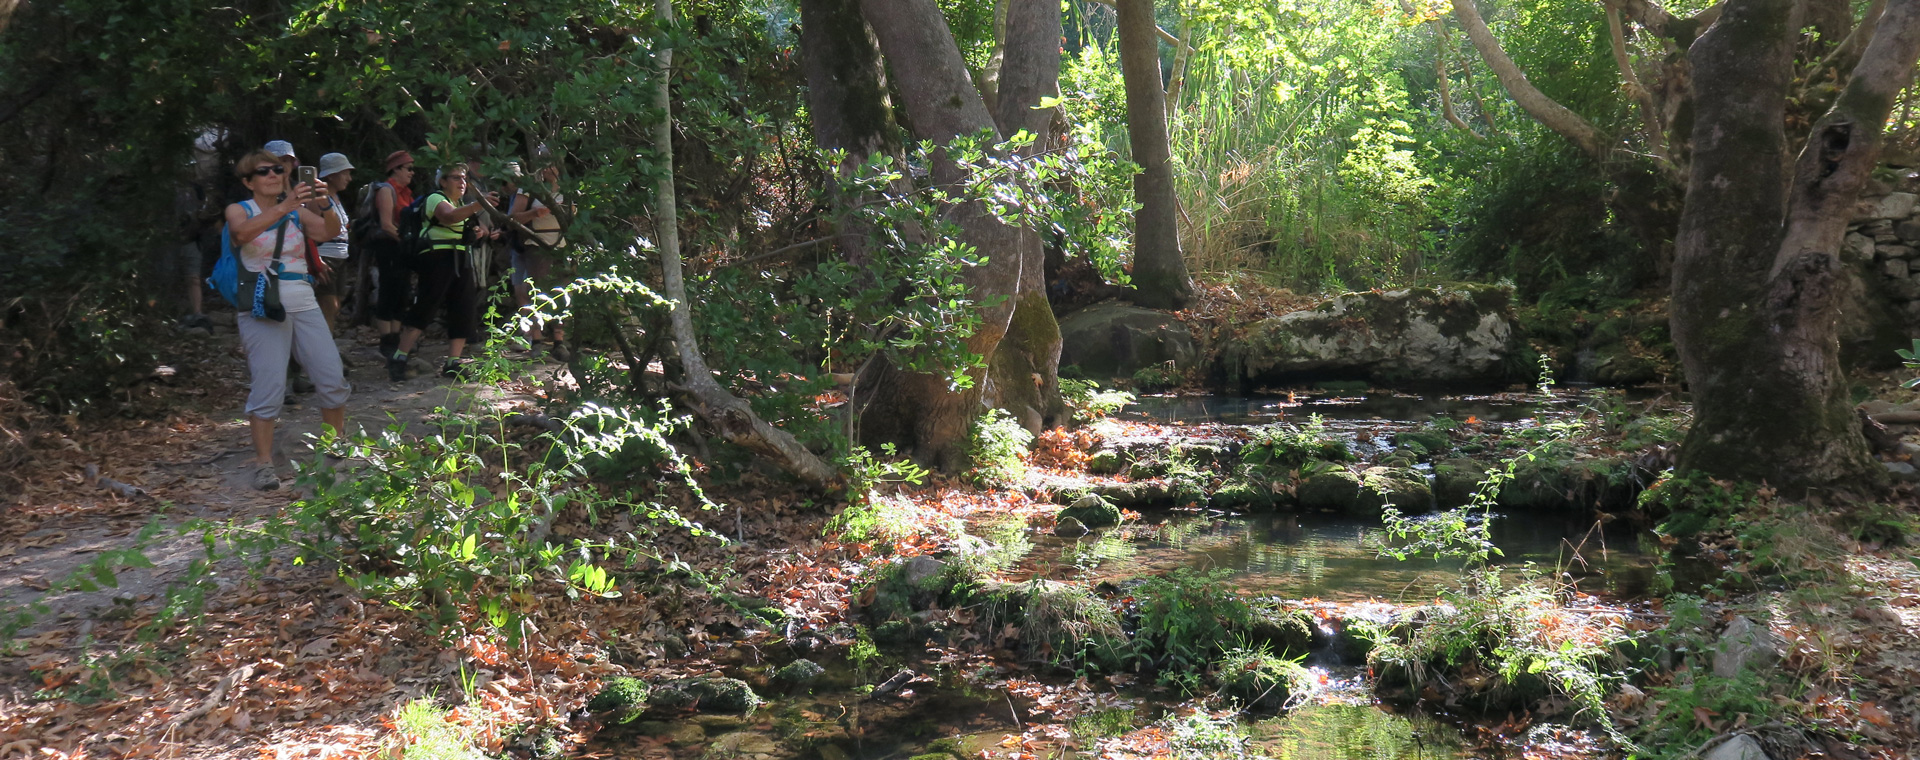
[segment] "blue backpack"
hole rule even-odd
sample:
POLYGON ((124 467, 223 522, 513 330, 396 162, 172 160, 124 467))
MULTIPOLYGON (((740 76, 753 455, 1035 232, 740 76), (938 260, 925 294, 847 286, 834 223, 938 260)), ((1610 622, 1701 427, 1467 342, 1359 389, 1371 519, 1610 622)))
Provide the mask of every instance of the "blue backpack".
MULTIPOLYGON (((272 278, 261 277, 241 266, 232 242, 231 230, 223 224, 221 236, 221 255, 205 282, 232 306, 255 317, 268 318, 269 299, 267 292, 270 280, 285 279, 305 279, 307 275, 288 275, 280 259, 280 249, 284 240, 286 225, 290 223, 305 234, 296 210, 275 226, 276 234, 275 252, 271 269, 277 276, 272 278)), ((255 206, 250 200, 241 203, 249 219, 258 214, 255 206)), ((273 289, 277 292, 277 282, 273 289)))

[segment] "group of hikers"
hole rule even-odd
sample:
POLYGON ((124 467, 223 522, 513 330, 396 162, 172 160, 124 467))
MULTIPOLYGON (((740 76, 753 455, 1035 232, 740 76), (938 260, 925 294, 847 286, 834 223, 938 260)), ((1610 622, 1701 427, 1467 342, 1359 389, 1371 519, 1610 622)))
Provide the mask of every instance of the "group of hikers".
MULTIPOLYGON (((365 185, 351 211, 345 199, 353 182, 354 164, 342 153, 327 153, 313 166, 303 165, 290 142, 277 139, 240 157, 232 167, 246 197, 225 206, 216 224, 203 225, 186 246, 197 262, 188 268, 190 314, 182 324, 210 328, 201 306, 208 285, 237 307, 237 329, 249 368, 250 387, 245 407, 256 457, 251 485, 264 490, 279 488, 279 478, 273 464, 274 428, 285 404, 296 363, 309 381, 324 424, 343 433, 350 386, 334 336, 344 295, 353 294, 357 309, 371 309, 371 321, 380 334, 379 351, 390 381, 406 381, 409 363, 428 327, 437 319, 444 326, 450 347, 441 374, 460 377, 467 343, 482 337, 480 322, 494 251, 504 246, 510 258, 509 284, 518 309, 529 309, 533 287, 547 287, 555 256, 565 245, 554 211, 520 185, 524 179, 518 163, 508 163, 498 189, 483 188, 475 162, 455 163, 435 169, 424 195, 415 195, 416 165, 409 151, 394 151, 383 160, 384 178, 365 185), (358 292, 357 257, 368 256, 376 295, 358 292), (200 281, 213 246, 205 233, 217 234, 210 278, 200 281)), ((556 358, 567 359, 561 324, 537 321, 526 337, 536 349, 546 340, 556 358)), ((535 172, 546 197, 558 205, 557 169, 548 164, 535 172)))

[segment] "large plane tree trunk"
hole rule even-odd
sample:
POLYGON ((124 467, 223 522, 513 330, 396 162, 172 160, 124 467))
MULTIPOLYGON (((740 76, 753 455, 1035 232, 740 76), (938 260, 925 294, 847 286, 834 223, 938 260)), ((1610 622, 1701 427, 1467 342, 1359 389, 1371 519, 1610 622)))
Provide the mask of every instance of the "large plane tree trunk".
POLYGON ((1680 469, 1748 481, 1767 481, 1794 494, 1823 489, 1859 490, 1886 481, 1885 472, 1872 460, 1853 413, 1838 358, 1837 299, 1842 273, 1838 251, 1850 212, 1879 156, 1885 124, 1896 94, 1910 83, 1920 46, 1920 0, 1892 0, 1835 105, 1815 124, 1796 161, 1787 162, 1790 146, 1784 118, 1794 83, 1794 0, 1730 0, 1721 17, 1692 47, 1695 117, 1689 178, 1676 246, 1672 307, 1674 336, 1694 398, 1696 419, 1681 449, 1680 469))
MULTIPOLYGON (((1061 332, 1046 295, 1043 242, 1038 231, 1021 229, 1019 252, 1021 259, 1020 277, 1008 331, 990 362, 992 405, 1009 411, 1033 433, 1065 422, 1066 411, 1058 383, 1058 367, 1062 346, 1061 332)), ((995 117, 1001 133, 1010 137, 1023 129, 1036 137, 1029 154, 1043 153, 1053 141, 1054 109, 1039 109, 1042 98, 1058 96, 1062 29, 1061 4, 1056 0, 1007 0, 995 117)))
POLYGON ((1117 0, 1119 50, 1126 100, 1128 131, 1133 160, 1142 170, 1134 178, 1136 202, 1133 267, 1134 301, 1142 306, 1166 309, 1179 308, 1190 302, 1194 292, 1180 246, 1177 223, 1178 211, 1174 190, 1164 89, 1160 64, 1158 31, 1154 16, 1154 0, 1117 0))
MULTIPOLYGON (((994 122, 973 82, 938 5, 932 0, 861 0, 860 7, 894 76, 916 138, 944 144, 959 136, 995 130, 994 122)), ((874 390, 872 400, 861 409, 859 438, 868 444, 894 442, 920 460, 953 472, 965 466, 968 427, 979 413, 986 380, 984 371, 972 371, 974 382, 969 388, 953 388, 945 376, 907 372, 877 361, 857 382, 874 390)), ((963 274, 982 320, 978 329, 964 341, 968 351, 990 359, 1006 334, 1021 279, 1020 230, 998 221, 982 203, 972 202, 952 209, 965 241, 986 261, 963 274)), ((938 155, 931 168, 932 182, 952 187, 960 186, 970 170, 946 155, 938 155)))
MULTIPOLYGON (((808 85, 808 109, 816 142, 821 148, 846 151, 846 161, 836 169, 847 178, 873 154, 892 156, 897 166, 904 164, 904 154, 888 94, 882 61, 871 31, 860 14, 857 0, 801 0, 801 39, 802 65, 808 85)), ((857 264, 866 264, 869 230, 853 220, 847 210, 868 199, 835 197, 835 231, 841 253, 857 264)), ((911 180, 903 177, 892 191, 903 193, 911 191, 911 180)))

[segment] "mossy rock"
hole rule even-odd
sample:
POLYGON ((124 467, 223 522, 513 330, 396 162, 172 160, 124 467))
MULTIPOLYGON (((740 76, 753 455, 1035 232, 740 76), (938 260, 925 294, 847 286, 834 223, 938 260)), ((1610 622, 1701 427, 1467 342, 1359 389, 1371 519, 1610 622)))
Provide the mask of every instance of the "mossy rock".
POLYGON ((1110 450, 1103 450, 1092 454, 1087 461, 1086 468, 1089 473, 1101 475, 1110 475, 1119 473, 1126 465, 1126 461, 1118 451, 1110 450))
POLYGON ((1249 643, 1263 645, 1283 657, 1292 658, 1304 655, 1313 650, 1320 634, 1316 621, 1310 612, 1303 610, 1285 610, 1276 608, 1255 606, 1253 620, 1246 633, 1249 643))
POLYGON ((1272 511, 1281 506, 1283 495, 1262 484, 1237 479, 1228 482, 1210 496, 1209 506, 1219 509, 1259 512, 1272 511))
POLYGON ((1146 459, 1133 461, 1127 469, 1127 478, 1134 480, 1145 480, 1160 477, 1167 473, 1167 465, 1161 461, 1146 459))
POLYGON ((1361 515, 1379 515, 1387 505, 1405 514, 1422 514, 1432 510, 1433 495, 1424 475, 1418 471, 1404 468, 1371 467, 1360 474, 1362 489, 1355 502, 1353 513, 1361 515))
POLYGON ((1318 510, 1351 511, 1359 500, 1362 489, 1362 481, 1359 475, 1337 466, 1333 467, 1308 477, 1297 486, 1295 492, 1298 502, 1303 509, 1318 510))
POLYGON ((921 555, 902 561, 890 563, 877 569, 872 579, 855 596, 855 608, 869 620, 876 623, 905 618, 913 612, 930 608, 945 597, 966 570, 961 565, 951 565, 929 556, 921 555))
POLYGON ((872 629, 872 637, 875 644, 890 647, 898 647, 915 643, 916 635, 916 626, 907 620, 895 619, 880 623, 872 629))
POLYGON ((1480 485, 1487 478, 1486 467, 1475 460, 1456 458, 1435 462, 1433 492, 1438 505, 1441 509, 1449 509, 1469 504, 1480 485))
POLYGON ((586 707, 589 711, 602 717, 603 721, 613 724, 623 724, 631 722, 642 714, 648 705, 650 689, 644 681, 629 677, 616 677, 605 682, 601 690, 588 700, 586 707))
POLYGON ((747 683, 738 679, 721 677, 695 677, 662 684, 653 690, 650 701, 653 706, 670 710, 694 708, 704 712, 748 714, 764 703, 747 683))
POLYGON ((1088 663, 1103 667, 1118 667, 1122 662, 1128 641, 1118 616, 1108 604, 1085 586, 1050 580, 1034 580, 1020 583, 990 582, 982 584, 972 598, 990 612, 985 617, 1003 625, 1018 625, 1019 652, 1026 660, 1076 667, 1088 663))
POLYGON ((809 659, 801 658, 793 661, 775 671, 774 678, 791 686, 804 686, 812 683, 825 673, 825 668, 809 659))
POLYGON ((1438 456, 1447 453, 1452 447, 1452 440, 1446 433, 1432 430, 1418 430, 1394 433, 1393 441, 1396 446, 1407 451, 1416 457, 1438 456))
POLYGON ((1303 668, 1288 660, 1261 652, 1241 652, 1231 654, 1221 662, 1214 675, 1222 693, 1251 710, 1271 712, 1283 708, 1292 695, 1301 692, 1307 676, 1303 668))
POLYGON ((1097 494, 1088 494, 1077 499, 1070 505, 1057 513, 1056 519, 1073 518, 1089 528, 1098 528, 1118 525, 1122 518, 1121 510, 1116 506, 1097 494))

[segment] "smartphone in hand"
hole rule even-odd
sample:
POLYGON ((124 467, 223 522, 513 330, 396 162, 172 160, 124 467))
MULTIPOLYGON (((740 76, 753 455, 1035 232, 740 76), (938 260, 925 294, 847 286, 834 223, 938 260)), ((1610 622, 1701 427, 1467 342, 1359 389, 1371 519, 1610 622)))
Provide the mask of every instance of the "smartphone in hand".
POLYGON ((318 187, 317 167, 303 165, 298 167, 297 172, 298 182, 312 185, 317 191, 318 187))

